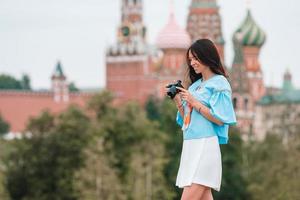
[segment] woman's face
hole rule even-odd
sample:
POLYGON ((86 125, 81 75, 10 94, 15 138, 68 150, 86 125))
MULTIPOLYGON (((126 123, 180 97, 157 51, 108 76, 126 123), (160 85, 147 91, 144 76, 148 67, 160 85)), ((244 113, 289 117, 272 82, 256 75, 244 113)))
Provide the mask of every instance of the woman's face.
POLYGON ((208 67, 204 65, 195 58, 191 52, 190 50, 189 52, 189 58, 190 64, 193 68, 196 73, 197 74, 201 73, 206 70, 208 69, 208 67))

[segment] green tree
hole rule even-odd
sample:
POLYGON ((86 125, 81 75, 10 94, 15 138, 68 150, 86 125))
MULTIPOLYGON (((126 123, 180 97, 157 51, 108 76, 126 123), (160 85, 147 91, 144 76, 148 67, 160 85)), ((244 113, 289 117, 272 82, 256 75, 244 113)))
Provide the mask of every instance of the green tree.
POLYGON ((5 171, 6 169, 4 161, 6 156, 7 156, 8 152, 10 152, 11 148, 10 142, 0 138, 0 199, 3 200, 7 200, 9 199, 8 196, 4 183, 5 183, 5 171))
POLYGON ((86 144, 87 137, 86 137, 89 125, 89 120, 77 107, 70 107, 67 111, 54 118, 54 125, 50 127, 53 117, 49 116, 45 113, 40 116, 43 120, 36 119, 34 123, 30 123, 33 134, 31 138, 25 138, 15 141, 16 150, 10 153, 6 168, 6 187, 11 199, 37 199, 41 200, 60 199, 77 199, 78 195, 74 187, 74 174, 83 164, 84 160, 82 150, 86 144), (46 126, 50 129, 45 130, 46 126), (37 124, 39 122, 46 124, 37 124))
POLYGON ((30 119, 27 125, 26 130, 31 132, 34 136, 40 136, 44 134, 51 133, 51 131, 55 125, 54 122, 55 118, 56 117, 52 115, 49 110, 44 110, 39 116, 39 117, 34 118, 30 118, 30 119))
POLYGON ((84 154, 86 158, 85 164, 76 174, 76 180, 75 185, 79 193, 79 199, 94 200, 112 200, 119 199, 117 200, 127 199, 127 195, 123 189, 119 179, 117 176, 116 169, 111 166, 108 161, 108 157, 105 153, 103 147, 103 141, 101 137, 94 137, 87 148, 85 149, 84 154))
POLYGON ((117 172, 118 169, 113 165, 113 148, 110 152, 106 151, 108 147, 104 148, 104 142, 109 143, 104 138, 106 129, 113 129, 115 124, 115 117, 118 111, 111 104, 113 99, 112 94, 108 91, 105 90, 100 93, 93 96, 88 103, 88 107, 92 125, 90 131, 91 139, 88 146, 85 148, 84 153, 86 158, 84 167, 81 168, 76 174, 77 180, 75 184, 80 194, 80 199, 96 200, 127 199, 128 195, 122 184, 117 172))
POLYGON ((137 104, 129 103, 118 110, 113 126, 110 126, 104 129, 104 148, 107 153, 112 156, 111 162, 116 168, 121 181, 128 194, 130 199, 169 199, 170 195, 166 187, 165 180, 162 173, 164 164, 165 152, 163 145, 165 139, 163 134, 158 128, 157 124, 153 123, 146 118, 146 115, 137 104))
POLYGON ((279 200, 284 199, 289 200, 300 199, 299 185, 300 183, 300 163, 296 161, 300 158, 300 139, 299 134, 289 138, 283 135, 268 134, 264 141, 253 142, 247 146, 248 151, 248 177, 249 183, 248 189, 251 193, 253 197, 253 200, 266 199, 270 199, 279 200))
POLYGON ((69 91, 74 92, 78 92, 79 90, 76 86, 74 82, 72 82, 67 86, 69 87, 69 91))
POLYGON ((31 90, 30 79, 30 78, 27 74, 23 74, 22 77, 21 82, 20 80, 21 88, 24 90, 31 90))
POLYGON ((145 109, 148 119, 152 120, 156 120, 159 121, 161 114, 159 110, 160 105, 160 101, 157 97, 153 96, 150 96, 147 100, 145 105, 145 109))
MULTIPOLYGON (((95 141, 101 141, 100 153, 98 152, 99 159, 104 159, 101 170, 98 170, 98 176, 88 182, 94 184, 92 194, 97 194, 96 180, 101 180, 101 185, 98 184, 98 190, 108 199, 114 199, 116 194, 119 193, 121 199, 170 199, 172 194, 167 190, 165 178, 163 175, 163 167, 166 161, 164 145, 165 134, 159 130, 158 124, 148 120, 144 111, 138 104, 131 102, 124 104, 119 107, 113 107, 111 103, 113 99, 111 93, 104 91, 90 100, 89 107, 95 120, 92 136, 96 137, 95 141), (111 173, 107 176, 103 175, 107 167, 111 167, 111 173), (104 186, 110 184, 115 181, 114 187, 110 188, 104 186)), ((86 171, 96 171, 89 166, 86 171)))
POLYGON ((4 134, 9 132, 10 127, 8 123, 3 119, 1 115, 0 116, 0 137, 4 134))
POLYGON ((113 120, 114 116, 115 116, 116 110, 113 106, 112 104, 113 100, 113 95, 110 91, 106 90, 103 90, 102 92, 95 95, 91 98, 87 105, 88 110, 94 115, 97 120, 100 124, 104 124, 101 122, 102 118, 107 118, 105 119, 113 120))
POLYGON ((177 109, 174 103, 168 98, 161 100, 156 99, 152 97, 148 99, 145 107, 147 114, 148 118, 154 121, 159 124, 159 129, 165 134, 166 138, 165 143, 164 141, 164 146, 166 150, 166 157, 168 158, 168 162, 165 165, 163 171, 167 182, 167 186, 168 190, 172 192, 173 196, 172 200, 173 199, 180 199, 182 190, 175 186, 176 179, 179 166, 183 139, 181 127, 176 123, 176 119, 177 109))
POLYGON ((13 77, 9 75, 3 74, 1 74, 0 77, 0 89, 22 89, 22 87, 20 83, 20 81, 19 81, 13 77))
POLYGON ((221 191, 217 192, 213 191, 213 195, 216 200, 220 199, 221 200, 244 200, 251 199, 250 193, 247 190, 247 182, 244 176, 243 159, 245 151, 243 147, 243 142, 241 138, 241 134, 239 130, 235 127, 231 127, 229 131, 229 143, 225 145, 220 145, 221 149, 222 159, 222 176, 221 191))
POLYGON ((28 75, 27 74, 23 74, 21 80, 17 80, 17 79, 9 75, 5 74, 1 74, 0 77, 0 89, 9 89, 26 90, 30 90, 31 88, 30 83, 30 79, 28 75))

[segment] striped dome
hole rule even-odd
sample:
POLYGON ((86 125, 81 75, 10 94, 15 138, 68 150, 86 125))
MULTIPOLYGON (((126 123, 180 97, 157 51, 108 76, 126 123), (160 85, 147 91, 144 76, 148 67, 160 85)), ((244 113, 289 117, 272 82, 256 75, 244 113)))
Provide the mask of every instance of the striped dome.
POLYGON ((188 48, 191 42, 190 36, 188 34, 184 29, 179 26, 175 19, 173 12, 171 12, 169 19, 169 21, 165 27, 161 30, 157 37, 156 44, 160 49, 169 49, 171 48, 184 49, 188 48))
POLYGON ((233 36, 233 41, 236 42, 237 40, 241 42, 243 46, 254 46, 261 47, 264 43, 266 39, 266 35, 262 29, 257 25, 253 19, 252 15, 251 14, 249 9, 247 12, 247 16, 243 23, 242 24, 235 32, 233 36))

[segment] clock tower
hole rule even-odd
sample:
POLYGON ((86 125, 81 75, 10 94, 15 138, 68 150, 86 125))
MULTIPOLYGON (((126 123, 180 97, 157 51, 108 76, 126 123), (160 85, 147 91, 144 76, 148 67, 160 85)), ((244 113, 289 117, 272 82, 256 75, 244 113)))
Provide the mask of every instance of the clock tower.
POLYGON ((134 43, 145 42, 146 30, 146 29, 143 23, 143 13, 142 1, 140 0, 123 0, 122 3, 121 12, 122 10, 121 19, 121 24, 118 30, 118 42, 121 43, 125 43, 129 44, 130 43, 134 43))
POLYGON ((123 102, 130 100, 136 100, 140 102, 144 102, 151 92, 152 87, 148 87, 155 83, 151 75, 151 57, 149 51, 149 46, 146 41, 146 28, 143 22, 143 0, 122 0, 121 5, 121 23, 117 30, 117 39, 116 43, 108 48, 106 54, 106 88, 111 91, 112 91, 118 101, 123 102))

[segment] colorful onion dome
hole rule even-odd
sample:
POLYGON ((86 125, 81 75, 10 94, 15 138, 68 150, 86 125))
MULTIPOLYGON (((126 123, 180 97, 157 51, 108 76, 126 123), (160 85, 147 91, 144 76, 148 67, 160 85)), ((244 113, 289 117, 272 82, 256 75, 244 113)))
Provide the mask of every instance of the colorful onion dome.
POLYGON ((235 32, 233 36, 233 41, 236 42, 237 40, 240 41, 243 46, 254 46, 261 47, 264 43, 266 39, 266 35, 262 29, 256 24, 249 10, 248 9, 246 18, 242 24, 235 32))
POLYGON ((171 12, 168 23, 166 25, 160 32, 157 37, 156 44, 160 49, 172 49, 170 48, 184 49, 188 48, 191 42, 191 40, 189 35, 184 29, 179 26, 175 19, 174 14, 175 13, 171 12))

